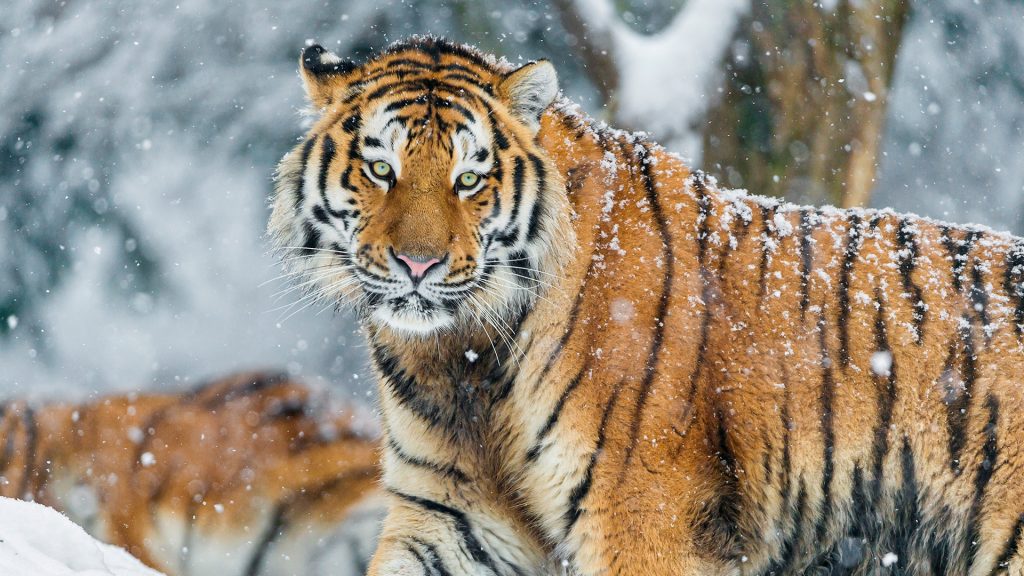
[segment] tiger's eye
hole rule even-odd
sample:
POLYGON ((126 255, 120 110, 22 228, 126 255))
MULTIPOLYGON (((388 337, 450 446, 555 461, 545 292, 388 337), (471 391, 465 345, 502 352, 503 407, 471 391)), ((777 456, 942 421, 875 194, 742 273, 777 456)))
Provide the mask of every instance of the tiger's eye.
POLYGON ((480 178, 479 175, 473 172, 464 172, 459 176, 458 181, 462 188, 472 188, 478 183, 480 178))
POLYGON ((371 168, 373 172, 376 176, 382 177, 386 177, 390 175, 392 171, 391 166, 387 162, 381 161, 376 161, 372 163, 371 168))

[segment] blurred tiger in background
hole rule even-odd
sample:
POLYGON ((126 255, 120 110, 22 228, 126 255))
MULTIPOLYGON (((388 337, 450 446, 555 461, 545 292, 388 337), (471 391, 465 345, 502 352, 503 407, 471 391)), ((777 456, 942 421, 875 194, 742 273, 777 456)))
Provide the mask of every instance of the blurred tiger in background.
POLYGON ((353 304, 363 321, 377 375, 385 430, 383 481, 392 502, 370 573, 402 576, 547 574, 704 576, 750 574, 937 574, 983 576, 1024 572, 1024 239, 975 227, 947 225, 889 211, 818 209, 727 191, 645 138, 600 126, 560 99, 553 65, 543 61, 516 65, 434 38, 414 38, 357 65, 314 45, 306 49, 299 65, 316 118, 309 132, 280 165, 270 230, 312 297, 353 304))
POLYGON ((123 547, 147 564, 172 576, 336 576, 364 574, 383 512, 378 492, 377 441, 353 425, 353 412, 332 409, 306 387, 278 374, 248 373, 217 380, 183 394, 135 394, 105 398, 83 405, 55 404, 36 407, 20 401, 0 404, 0 495, 35 500, 61 510, 97 538, 123 547))

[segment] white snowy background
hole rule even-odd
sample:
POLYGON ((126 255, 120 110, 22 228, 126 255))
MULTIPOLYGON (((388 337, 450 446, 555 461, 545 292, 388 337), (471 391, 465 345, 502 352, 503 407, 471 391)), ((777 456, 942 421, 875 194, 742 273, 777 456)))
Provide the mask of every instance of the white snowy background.
MULTIPOLYGON (((329 1, 313 3, 187 0, 140 2, 100 0, 4 0, 0 30, 0 396, 71 397, 157 386, 185 386, 202 378, 241 368, 282 367, 305 379, 327 383, 346 394, 365 398, 363 347, 350 316, 318 308, 291 312, 292 294, 275 301, 277 268, 263 238, 272 167, 300 134, 301 89, 296 73, 298 50, 312 38, 344 54, 361 56, 412 33, 441 33, 511 58, 553 58, 567 94, 597 116, 595 92, 578 68, 555 10, 545 3, 520 0, 329 1)), ((950 220, 978 222, 1024 233, 1024 3, 1010 0, 931 0, 915 2, 898 61, 874 203, 950 220)), ((718 0, 635 1, 615 33, 628 48, 617 65, 628 82, 620 104, 641 126, 673 113, 692 118, 714 93, 707 55, 685 49, 730 28, 744 12, 744 1, 732 0, 719 5, 729 13, 709 13, 718 0), (698 75, 700 82, 665 82, 666 75, 698 75), (684 14, 670 18, 680 4, 684 14)), ((682 133, 667 143, 691 158, 700 159, 699 140, 682 133)), ((598 11, 611 9, 603 0, 587 0, 598 11)))

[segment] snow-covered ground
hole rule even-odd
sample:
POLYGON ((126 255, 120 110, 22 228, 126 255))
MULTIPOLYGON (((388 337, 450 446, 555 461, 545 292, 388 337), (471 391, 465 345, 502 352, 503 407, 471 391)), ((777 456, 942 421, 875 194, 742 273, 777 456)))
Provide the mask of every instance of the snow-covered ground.
POLYGON ((4 576, 161 576, 158 572, 149 569, 121 549, 95 541, 83 530, 57 511, 39 504, 0 497, 0 573, 4 576))

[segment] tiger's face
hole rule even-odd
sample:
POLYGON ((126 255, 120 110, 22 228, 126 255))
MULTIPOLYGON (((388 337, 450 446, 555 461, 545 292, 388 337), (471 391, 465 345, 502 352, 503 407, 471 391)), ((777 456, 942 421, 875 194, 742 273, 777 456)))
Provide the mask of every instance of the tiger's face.
POLYGON ((568 226, 558 224, 567 210, 561 177, 535 139, 542 113, 558 93, 554 68, 545 60, 508 71, 470 51, 435 39, 419 39, 394 48, 366 64, 354 65, 315 45, 304 50, 300 67, 308 95, 319 116, 305 139, 280 163, 270 233, 287 255, 289 270, 309 292, 306 297, 354 303, 365 319, 403 334, 422 336, 468 323, 497 325, 533 301, 556 265, 553 246, 568 226))

